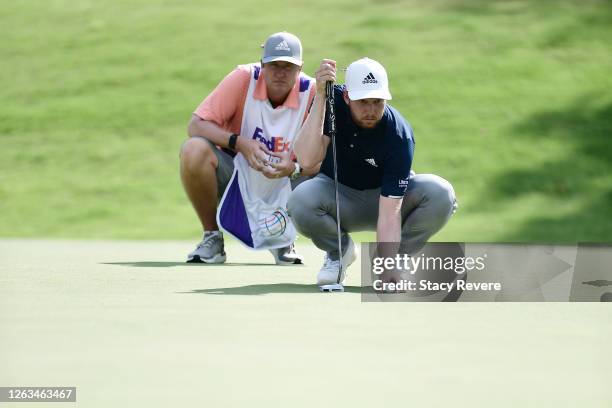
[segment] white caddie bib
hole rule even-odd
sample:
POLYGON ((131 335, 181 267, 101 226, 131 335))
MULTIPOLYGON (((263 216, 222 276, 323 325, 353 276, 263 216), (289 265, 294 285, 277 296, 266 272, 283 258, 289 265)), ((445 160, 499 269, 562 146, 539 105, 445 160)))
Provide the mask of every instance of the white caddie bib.
MULTIPOLYGON (((234 172, 220 202, 217 213, 217 221, 220 228, 236 238, 249 248, 256 249, 269 249, 285 247, 293 243, 296 237, 296 230, 288 216, 286 206, 291 191, 290 178, 269 179, 260 172, 251 168, 242 154, 238 153, 234 159, 234 172)), ((250 69, 251 73, 250 82, 245 102, 240 137, 249 137, 265 144, 268 150, 276 152, 291 151, 293 141, 297 135, 308 107, 309 94, 314 82, 311 78, 301 72, 299 78, 299 109, 293 109, 282 106, 274 109, 268 100, 257 100, 253 98, 256 83, 261 71, 259 64, 251 64, 250 69)))

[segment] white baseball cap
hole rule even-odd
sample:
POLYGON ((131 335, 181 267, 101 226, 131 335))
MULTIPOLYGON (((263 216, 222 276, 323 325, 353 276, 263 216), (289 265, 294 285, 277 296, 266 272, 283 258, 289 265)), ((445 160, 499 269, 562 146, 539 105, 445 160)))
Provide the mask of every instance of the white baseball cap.
POLYGON ((350 64, 346 72, 345 83, 350 100, 357 100, 369 98, 374 98, 388 100, 392 99, 388 86, 388 78, 385 68, 377 61, 367 58, 362 58, 350 64))
POLYGON ((302 65, 302 46, 298 37, 288 32, 280 32, 270 35, 263 46, 262 62, 265 63, 276 61, 285 61, 300 66, 302 65))

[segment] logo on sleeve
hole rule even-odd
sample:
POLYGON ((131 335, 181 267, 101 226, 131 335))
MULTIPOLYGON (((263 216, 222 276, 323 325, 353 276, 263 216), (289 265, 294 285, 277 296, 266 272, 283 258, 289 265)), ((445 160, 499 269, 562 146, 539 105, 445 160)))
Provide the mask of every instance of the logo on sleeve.
POLYGON ((400 179, 398 184, 400 188, 407 187, 407 186, 409 183, 409 179, 400 179))

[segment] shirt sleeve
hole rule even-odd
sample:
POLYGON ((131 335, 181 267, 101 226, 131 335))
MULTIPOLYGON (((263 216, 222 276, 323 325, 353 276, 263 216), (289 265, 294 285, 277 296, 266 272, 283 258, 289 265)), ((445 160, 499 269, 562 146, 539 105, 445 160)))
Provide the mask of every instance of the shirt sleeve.
POLYGON ((410 172, 414 153, 414 141, 412 135, 412 131, 409 127, 407 130, 410 134, 409 137, 402 137, 397 145, 393 146, 390 153, 384 162, 381 192, 382 196, 393 198, 403 198, 407 188, 410 176, 410 172))
POLYGON ((217 86, 200 104, 193 113, 202 119, 210 121, 223 128, 238 133, 240 129, 235 129, 237 121, 235 119, 237 115, 241 115, 248 88, 250 77, 250 71, 247 66, 239 66, 225 77, 217 86))

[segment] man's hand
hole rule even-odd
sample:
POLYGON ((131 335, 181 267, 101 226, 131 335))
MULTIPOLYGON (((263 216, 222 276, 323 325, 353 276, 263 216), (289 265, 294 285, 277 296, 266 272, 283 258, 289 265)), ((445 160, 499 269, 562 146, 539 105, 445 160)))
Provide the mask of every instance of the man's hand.
POLYGON ((259 171, 263 171, 265 169, 268 162, 268 158, 271 153, 263 144, 256 140, 243 137, 238 137, 236 143, 236 151, 242 154, 247 161, 250 167, 259 171))
MULTIPOLYGON (((404 280, 408 280, 408 275, 406 271, 400 270, 393 268, 394 269, 386 270, 379 276, 383 283, 392 283, 397 284, 404 280)), ((387 293, 404 293, 407 291, 404 289, 396 289, 392 291, 388 290, 384 291, 387 293)))
POLYGON ((269 165, 264 168, 262 172, 266 177, 271 178, 276 178, 287 177, 291 175, 295 169, 295 165, 291 159, 291 155, 290 152, 284 152, 278 153, 274 152, 270 152, 270 154, 273 158, 277 158, 269 161, 269 165))
POLYGON ((325 95, 326 89, 326 82, 330 81, 335 82, 336 80, 336 61, 328 59, 323 59, 319 68, 316 72, 315 76, 316 80, 316 88, 317 94, 325 95))
POLYGON ((402 280, 406 279, 406 271, 400 270, 396 268, 392 268, 394 269, 386 269, 380 276, 380 278, 383 282, 388 283, 398 283, 402 280))

